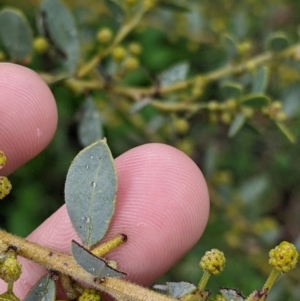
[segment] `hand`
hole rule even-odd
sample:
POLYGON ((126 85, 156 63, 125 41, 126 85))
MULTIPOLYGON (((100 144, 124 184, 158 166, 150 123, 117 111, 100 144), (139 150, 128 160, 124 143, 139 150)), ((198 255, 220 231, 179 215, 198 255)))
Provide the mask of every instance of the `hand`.
MULTIPOLYGON (((193 161, 184 154, 173 147, 161 144, 146 144, 128 151, 115 160, 118 176, 118 188, 116 212, 113 218, 107 237, 123 233, 127 235, 128 241, 122 246, 109 254, 108 259, 117 260, 119 269, 128 273, 127 279, 142 285, 148 285, 165 272, 189 250, 200 238, 207 222, 209 210, 208 192, 205 181, 200 171, 193 161)), ((57 122, 57 112, 54 99, 48 87, 34 72, 21 66, 9 64, 0 64, 0 128, 1 132, 0 149, 6 153, 8 161, 1 174, 9 174, 35 156, 44 149, 53 137, 57 122)), ((71 239, 78 239, 68 217, 65 206, 63 206, 50 217, 27 238, 32 241, 59 251, 69 253, 71 239)), ((28 291, 45 272, 45 268, 23 259, 23 272, 21 277, 15 285, 15 293, 22 300, 28 291)), ((5 292, 6 286, 2 281, 0 287, 0 292, 5 292)))

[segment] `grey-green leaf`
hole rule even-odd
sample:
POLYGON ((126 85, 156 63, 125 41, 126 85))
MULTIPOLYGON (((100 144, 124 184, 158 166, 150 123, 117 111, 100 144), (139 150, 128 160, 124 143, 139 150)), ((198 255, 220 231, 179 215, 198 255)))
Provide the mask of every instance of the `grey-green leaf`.
POLYGON ((94 102, 92 98, 87 98, 83 103, 78 112, 79 120, 77 131, 80 144, 84 147, 93 143, 94 142, 103 138, 102 119, 100 113, 97 109, 94 102))
POLYGON ((237 134, 244 125, 246 121, 246 117, 244 113, 240 112, 242 113, 237 114, 234 118, 231 124, 230 125, 228 133, 228 136, 232 138, 233 137, 237 134))
POLYGON ((224 37, 224 41, 225 49, 227 53, 228 59, 233 60, 238 56, 238 48, 236 39, 232 36, 227 34, 224 37))
POLYGON ((23 301, 55 301, 56 299, 56 288, 55 281, 51 278, 49 274, 47 274, 38 281, 29 292, 23 301))
POLYGON ((158 7, 164 9, 166 9, 172 12, 179 13, 185 13, 190 12, 190 9, 186 6, 181 5, 177 4, 172 1, 168 1, 162 0, 158 2, 158 7))
POLYGON ((270 103, 270 99, 267 95, 260 93, 256 93, 254 94, 250 94, 242 98, 241 101, 243 105, 255 108, 260 108, 266 106, 270 103))
POLYGON ((225 297, 226 301, 244 301, 245 299, 240 292, 235 289, 223 288, 221 289, 220 290, 221 294, 225 297))
POLYGON ((116 172, 114 166, 114 162, 110 151, 105 139, 96 142, 82 150, 74 159, 69 169, 66 180, 65 187, 65 199, 69 216, 74 227, 86 247, 89 248, 97 243, 103 238, 107 231, 115 209, 115 200, 117 184, 116 172))
POLYGON ((181 62, 172 66, 161 73, 159 77, 160 79, 161 86, 164 87, 168 86, 176 82, 181 81, 186 79, 189 69, 189 64, 186 62, 181 62))
POLYGON ((91 253, 86 249, 85 248, 74 241, 73 240, 71 246, 72 254, 77 263, 86 271, 95 276, 100 277, 122 277, 126 275, 126 273, 121 272, 109 266, 107 262, 103 259, 96 256, 91 253))
POLYGON ((228 99, 233 98, 235 99, 240 98, 243 92, 243 87, 240 83, 231 81, 228 81, 221 84, 221 92, 224 99, 228 99))
POLYGON ((166 285, 154 285, 153 288, 159 290, 164 291, 169 295, 175 298, 180 298, 190 293, 198 288, 192 283, 186 282, 181 281, 183 282, 167 282, 166 285))
POLYGON ((11 59, 16 61, 20 61, 28 57, 31 52, 32 48, 33 39, 32 35, 32 31, 22 11, 15 9, 8 8, 4 9, 0 12, 0 38, 5 48, 11 59))
POLYGON ((268 73, 268 68, 264 66, 260 66, 257 71, 253 79, 252 88, 252 93, 261 93, 265 92, 268 83, 269 71, 268 73))
POLYGON ((114 18, 115 18, 117 22, 122 22, 124 18, 125 14, 125 13, 121 7, 115 2, 111 0, 104 0, 105 4, 112 14, 114 18))
POLYGON ((40 6, 39 11, 39 18, 43 21, 38 23, 40 27, 40 31, 46 35, 48 39, 52 42, 60 54, 60 56, 67 71, 72 74, 76 72, 77 65, 79 58, 79 40, 77 31, 73 17, 68 9, 61 1, 57 0, 43 0, 40 6))
POLYGON ((276 52, 281 51, 287 48, 290 44, 290 42, 288 38, 285 33, 281 32, 277 32, 273 33, 268 37, 266 42, 266 46, 268 50, 276 52))
POLYGON ((277 121, 275 123, 279 129, 284 135, 291 143, 295 143, 296 142, 296 138, 295 137, 284 123, 277 121))

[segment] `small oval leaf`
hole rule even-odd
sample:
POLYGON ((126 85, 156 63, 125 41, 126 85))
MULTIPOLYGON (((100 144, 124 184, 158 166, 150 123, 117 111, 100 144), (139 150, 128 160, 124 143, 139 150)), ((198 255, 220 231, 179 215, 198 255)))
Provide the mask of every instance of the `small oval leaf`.
POLYGON ((0 13, 0 38, 6 50, 11 58, 16 61, 21 61, 27 57, 28 57, 32 49, 32 44, 33 38, 31 29, 24 15, 20 10, 7 8, 8 9, 3 9, 0 13))
POLYGON ((235 289, 223 288, 221 289, 220 290, 221 294, 225 297, 226 301, 244 301, 245 299, 239 291, 235 289))
POLYGON ((268 68, 265 66, 260 66, 257 71, 253 79, 252 88, 252 93, 261 93, 265 92, 268 83, 269 71, 268 73, 268 68))
POLYGON ((182 282, 167 282, 166 285, 154 285, 153 288, 161 291, 166 293, 166 294, 171 296, 175 298, 180 298, 190 293, 195 290, 196 290, 197 286, 192 283, 188 282, 182 282))
POLYGON ((110 11, 112 15, 116 20, 118 22, 122 22, 124 18, 125 14, 124 11, 118 4, 113 1, 109 0, 104 0, 104 2, 107 7, 110 11))
POLYGON ((270 103, 270 98, 267 96, 261 93, 256 93, 258 94, 250 94, 242 98, 241 101, 243 105, 255 108, 260 108, 266 106, 270 103))
POLYGON ((77 131, 80 144, 84 147, 93 143, 94 142, 99 140, 103 138, 102 120, 99 112, 96 107, 94 102, 91 98, 87 98, 83 103, 78 112, 79 120, 77 131))
POLYGON ((162 0, 158 2, 158 7, 164 9, 166 9, 172 12, 177 13, 185 13, 190 12, 190 10, 187 6, 179 5, 170 1, 169 1, 162 0))
POLYGON ((38 281, 29 292, 23 301, 55 301, 56 299, 56 288, 55 281, 51 279, 50 275, 48 274, 47 274, 38 281))
POLYGON ((71 246, 72 254, 77 263, 86 271, 95 276, 100 277, 122 277, 126 275, 126 273, 121 272, 109 266, 107 262, 103 259, 96 256, 91 253, 86 249, 85 248, 74 241, 73 240, 71 246))
POLYGON ((244 125, 246 121, 246 116, 245 114, 241 112, 242 113, 237 114, 234 118, 229 128, 228 135, 230 138, 234 137, 240 130, 244 125))
POLYGON ((72 75, 75 72, 77 65, 79 57, 79 42, 78 35, 74 20, 72 15, 70 11, 65 7, 61 1, 57 0, 43 0, 40 6, 39 11, 39 17, 42 21, 38 23, 40 27, 40 31, 48 38, 55 47, 62 60, 65 67, 72 75))
POLYGON ((283 134, 291 143, 295 143, 296 142, 296 138, 295 137, 290 131, 287 126, 284 123, 277 121, 275 123, 279 129, 283 134))
POLYGON ((221 91, 222 95, 225 100, 228 99, 233 98, 235 99, 240 98, 243 92, 243 87, 240 83, 231 81, 228 81, 221 84, 221 91))
POLYGON ((274 33, 273 33, 268 37, 266 42, 266 46, 268 50, 276 52, 281 51, 287 48, 290 44, 289 40, 285 33, 281 32, 276 32, 274 33))
POLYGON ((65 185, 65 199, 69 216, 74 227, 86 247, 89 248, 100 241, 103 238, 107 231, 114 212, 117 181, 113 158, 105 140, 100 140, 85 148, 76 156, 71 165, 68 172, 65 185))
POLYGON ((176 82, 181 81, 186 79, 189 69, 189 64, 186 62, 181 62, 172 66, 161 73, 159 77, 160 79, 161 86, 164 87, 168 86, 176 82))
POLYGON ((238 44, 235 38, 232 36, 228 34, 227 33, 224 37, 224 42, 223 42, 225 46, 225 51, 226 49, 227 56, 229 60, 235 60, 238 55, 238 44))

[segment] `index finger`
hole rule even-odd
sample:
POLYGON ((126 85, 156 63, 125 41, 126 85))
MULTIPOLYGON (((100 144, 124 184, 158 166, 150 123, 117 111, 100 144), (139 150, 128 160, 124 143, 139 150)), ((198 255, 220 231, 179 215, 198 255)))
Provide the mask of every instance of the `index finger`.
POLYGON ((0 148, 6 155, 7 159, 7 163, 4 168, 0 171, 1 175, 6 175, 11 173, 35 156, 45 148, 51 140, 55 132, 57 124, 57 112, 55 100, 50 90, 46 84, 36 73, 29 69, 18 65, 6 63, 0 63, 0 148))

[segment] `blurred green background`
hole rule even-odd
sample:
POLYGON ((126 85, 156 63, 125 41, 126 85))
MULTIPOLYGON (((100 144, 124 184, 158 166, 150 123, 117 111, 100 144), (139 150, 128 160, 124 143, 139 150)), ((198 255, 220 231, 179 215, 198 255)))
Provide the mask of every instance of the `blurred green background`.
MULTIPOLYGON (((101 125, 114 157, 136 146, 150 142, 162 142, 175 146, 189 155, 203 171, 209 186, 211 198, 211 216, 205 232, 198 244, 180 262, 161 278, 160 282, 185 280, 197 283, 201 275, 197 264, 205 251, 215 248, 223 250, 227 259, 225 271, 207 284, 213 296, 219 287, 231 287, 240 289, 245 295, 262 286, 271 269, 267 264, 268 250, 282 240, 292 241, 300 250, 300 228, 299 143, 300 129, 299 106, 300 92, 299 61, 286 60, 270 62, 266 65, 269 70, 268 86, 264 92, 273 100, 279 100, 287 118, 286 124, 296 138, 296 143, 292 144, 274 124, 263 118, 255 108, 250 121, 232 138, 227 137, 231 120, 214 120, 208 111, 200 111, 194 114, 185 111, 166 113, 150 105, 131 113, 134 102, 128 98, 102 90, 94 91, 78 91, 63 81, 50 85, 58 105, 59 123, 55 137, 46 150, 9 177, 14 188, 9 196, 1 204, 0 219, 2 228, 24 237, 64 203, 64 181, 70 162, 82 147, 78 135, 79 111, 84 100, 88 97, 92 97, 101 116, 101 125), (178 119, 189 121, 186 129, 178 129, 178 119)), ((274 0, 266 1, 248 0, 206 1, 163 1, 149 13, 122 43, 124 47, 133 41, 141 44, 140 67, 116 80, 122 86, 147 87, 155 83, 158 75, 179 62, 187 62, 189 66, 188 78, 224 67, 231 60, 238 64, 266 51, 266 44, 271 34, 280 31, 291 45, 299 42, 300 2, 296 0, 274 0), (238 55, 231 54, 236 50, 240 51, 238 55)), ((63 1, 72 13, 79 33, 81 54, 80 61, 81 65, 94 55, 99 45, 95 38, 99 29, 107 26, 116 33, 121 25, 104 3, 95 0, 83 1, 63 1)), ((300 272, 299 267, 277 282, 268 300, 298 300, 300 295, 300 272)), ((39 72, 59 75, 63 67, 59 64, 52 64, 58 57, 41 55, 33 49, 27 66, 39 72)), ((2 0, 0 8, 11 6, 21 9, 27 18, 35 38, 40 35, 36 27, 36 17, 39 1, 2 0)), ((220 90, 220 81, 210 82, 203 93, 194 102, 223 101, 220 90)), ((224 78, 241 83, 247 93, 250 89, 254 73, 246 72, 224 78)), ((166 102, 185 102, 189 94, 178 92, 161 98, 166 102)), ((109 57, 102 66, 108 70, 111 63, 109 57)), ((135 10, 128 10, 127 19, 134 15, 135 10)), ((8 61, 10 54, 2 47, 8 61)))

